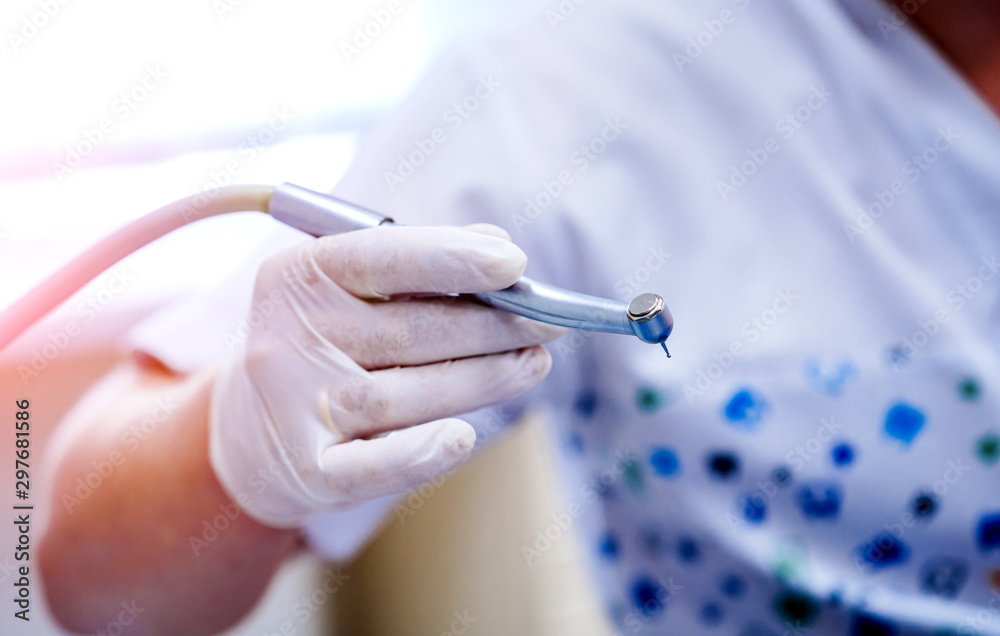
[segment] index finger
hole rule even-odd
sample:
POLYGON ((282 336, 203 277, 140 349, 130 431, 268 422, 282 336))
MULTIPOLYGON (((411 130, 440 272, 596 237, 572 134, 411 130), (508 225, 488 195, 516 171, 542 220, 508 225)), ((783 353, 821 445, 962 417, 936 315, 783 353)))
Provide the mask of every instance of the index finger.
POLYGON ((527 257, 515 244, 496 236, 454 227, 421 227, 388 225, 318 238, 309 248, 317 266, 336 283, 359 298, 383 298, 400 294, 419 293, 443 294, 494 291, 508 287, 518 280, 525 269, 527 257))

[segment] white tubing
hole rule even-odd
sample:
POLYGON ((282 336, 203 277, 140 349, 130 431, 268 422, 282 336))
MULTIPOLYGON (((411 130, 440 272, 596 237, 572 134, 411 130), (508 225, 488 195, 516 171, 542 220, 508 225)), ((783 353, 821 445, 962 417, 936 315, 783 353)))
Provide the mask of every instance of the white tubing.
POLYGON ((139 248, 172 231, 196 220, 229 212, 252 211, 266 212, 268 203, 274 188, 268 185, 225 186, 213 194, 196 194, 171 203, 124 226, 77 256, 33 289, 0 313, 0 352, 32 325, 57 307, 94 278, 139 248))

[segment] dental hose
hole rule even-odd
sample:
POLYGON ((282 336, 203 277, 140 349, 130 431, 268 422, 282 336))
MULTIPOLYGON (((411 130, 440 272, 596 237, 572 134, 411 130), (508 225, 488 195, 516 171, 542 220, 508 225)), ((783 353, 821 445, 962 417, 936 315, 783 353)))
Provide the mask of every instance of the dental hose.
POLYGON ((80 254, 47 278, 37 286, 0 313, 0 352, 31 326, 72 296, 89 282, 133 252, 176 229, 199 219, 231 212, 252 211, 266 212, 274 186, 247 185, 223 187, 213 197, 203 193, 190 196, 171 203, 127 224, 80 254))
MULTIPOLYGON (((258 185, 225 186, 211 194, 201 193, 173 202, 126 225, 80 254, 0 313, 0 352, 34 324, 103 272, 133 252, 172 231, 194 221, 231 212, 257 211, 269 214, 277 220, 314 236, 328 235, 394 223, 388 217, 336 198, 286 183, 278 187, 258 185)), ((644 342, 658 344, 667 352, 666 341, 673 328, 673 319, 661 296, 650 293, 639 294, 628 303, 573 292, 523 278, 505 290, 464 295, 492 307, 551 324, 598 332, 634 335, 644 342)))

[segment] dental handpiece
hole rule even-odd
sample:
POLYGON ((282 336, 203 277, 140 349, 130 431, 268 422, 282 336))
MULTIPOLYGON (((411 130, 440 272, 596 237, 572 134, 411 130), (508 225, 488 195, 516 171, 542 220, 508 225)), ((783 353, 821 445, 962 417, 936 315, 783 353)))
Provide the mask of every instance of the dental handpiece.
MULTIPOLYGON (((673 328, 673 319, 661 296, 651 293, 640 294, 627 303, 573 292, 522 277, 513 285, 503 290, 463 295, 469 296, 486 305, 550 324, 597 332, 634 335, 644 342, 661 345, 669 358, 666 342, 673 328)), ((268 204, 268 213, 283 223, 317 237, 394 223, 393 219, 337 198, 287 183, 275 188, 268 204)))

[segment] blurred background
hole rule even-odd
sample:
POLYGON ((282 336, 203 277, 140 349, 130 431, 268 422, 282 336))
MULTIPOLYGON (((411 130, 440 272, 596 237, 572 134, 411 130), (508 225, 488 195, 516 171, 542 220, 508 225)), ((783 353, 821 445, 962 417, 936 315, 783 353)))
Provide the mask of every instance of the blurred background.
MULTIPOLYGON (((327 2, 312 0, 181 0, 161 3, 118 0, 6 0, 0 10, 0 80, 4 89, 0 121, 0 307, 12 301, 76 253, 116 227, 167 202, 224 183, 296 183, 322 192, 335 185, 367 131, 402 100, 443 49, 483 28, 527 10, 542 14, 544 3, 521 0, 423 0, 327 2), (391 3, 398 9, 385 25, 371 26, 376 11, 384 18, 391 3)), ((448 482, 406 524, 394 520, 357 561, 344 569, 343 585, 302 622, 294 612, 297 603, 316 594, 330 575, 329 565, 307 556, 288 564, 256 612, 234 634, 461 633, 609 633, 579 561, 575 536, 568 535, 531 568, 515 557, 560 506, 545 459, 547 442, 537 423, 526 426, 448 482)), ((26 383, 13 362, 38 351, 59 315, 40 325, 0 357, 0 405, 29 396, 36 405, 35 458, 64 409, 87 389, 68 372, 84 355, 114 363, 110 346, 115 334, 178 295, 211 288, 232 273, 263 237, 270 219, 250 214, 199 222, 146 248, 123 263, 128 283, 111 296, 99 294, 101 315, 38 378, 26 383)), ((12 605, 0 612, 0 634, 62 634, 43 611, 41 582, 33 578, 32 623, 14 621, 12 605)), ((0 599, 13 591, 8 550, 17 539, 10 524, 0 524, 0 599)), ((109 285, 105 275, 77 299, 109 285)), ((10 493, 12 476, 1 472, 0 487, 10 493)))
MULTIPOLYGON (((5 1, 0 20, 0 72, 6 96, 0 104, 0 193, 3 197, 1 267, 19 272, 0 281, 0 301, 8 301, 58 264, 51 256, 77 250, 117 225, 164 203, 230 178, 235 183, 279 183, 288 179, 317 190, 329 189, 343 172, 363 134, 411 90, 439 51, 479 26, 499 19, 502 3, 497 0, 464 3, 453 0, 398 0, 399 10, 384 27, 372 28, 373 12, 385 11, 389 0, 339 3, 310 0, 182 0, 166 3, 101 0, 79 4, 70 0, 5 1), (364 28, 379 32, 363 48, 354 45, 364 28), (37 263, 32 255, 46 252, 37 263)), ((153 251, 170 257, 165 268, 157 258, 133 260, 137 281, 130 294, 171 285, 189 290, 188 276, 209 287, 222 266, 253 246, 252 240, 222 241, 201 227, 198 239, 172 237, 187 247, 183 260, 166 245, 153 251)))

